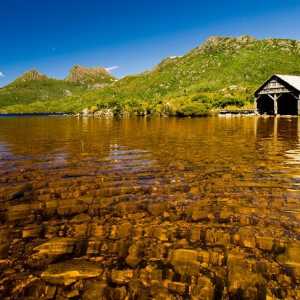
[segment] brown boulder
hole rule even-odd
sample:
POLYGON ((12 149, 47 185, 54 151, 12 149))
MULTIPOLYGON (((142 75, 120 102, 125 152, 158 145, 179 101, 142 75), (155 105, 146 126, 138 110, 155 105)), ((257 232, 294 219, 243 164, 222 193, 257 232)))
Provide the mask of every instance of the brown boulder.
POLYGON ((190 292, 190 294, 191 300, 213 300, 215 295, 214 286, 210 278, 203 276, 199 277, 196 283, 191 285, 190 292))
POLYGON ((133 270, 127 269, 129 270, 112 270, 111 275, 111 279, 113 283, 120 285, 124 285, 126 284, 132 279, 133 275, 133 270))
POLYGON ((78 241, 72 238, 54 238, 34 248, 35 254, 34 252, 28 260, 28 263, 32 266, 42 266, 46 264, 50 263, 61 257, 72 255, 80 244, 80 243, 77 244, 78 241))
POLYGON ((228 254, 228 290, 231 297, 239 297, 242 299, 260 299, 258 295, 262 295, 265 291, 265 287, 266 283, 262 275, 254 271, 250 262, 249 263, 245 256, 242 252, 235 251, 228 254))
POLYGON ((129 266, 133 268, 137 266, 142 260, 142 243, 135 243, 130 246, 128 251, 129 253, 127 257, 126 258, 126 262, 129 266))
POLYGON ((299 240, 294 242, 290 242, 286 247, 285 253, 281 255, 278 256, 277 260, 292 271, 293 275, 296 279, 298 281, 300 281, 300 244, 299 240))
POLYGON ((196 275, 199 273, 200 263, 198 260, 198 252, 194 250, 186 249, 176 249, 178 250, 174 250, 171 256, 170 262, 174 268, 176 272, 177 272, 182 275, 196 275))
POLYGON ((87 288, 84 292, 82 296, 82 300, 96 300, 94 299, 101 300, 107 300, 109 299, 107 295, 108 295, 108 287, 106 283, 104 282, 92 282, 94 283, 90 283, 87 288))
POLYGON ((95 263, 84 260, 70 260, 65 262, 49 265, 46 271, 41 274, 41 278, 47 282, 51 284, 65 285, 69 285, 79 280, 93 278, 98 277, 102 274, 103 270, 95 263))

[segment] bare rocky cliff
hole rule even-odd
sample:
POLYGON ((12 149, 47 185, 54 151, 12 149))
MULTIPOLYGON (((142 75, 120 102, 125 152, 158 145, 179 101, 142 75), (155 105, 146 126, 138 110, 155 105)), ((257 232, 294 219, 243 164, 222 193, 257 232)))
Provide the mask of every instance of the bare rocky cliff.
POLYGON ((84 84, 101 84, 113 82, 115 80, 113 76, 107 72, 105 68, 99 67, 90 68, 81 66, 80 65, 77 65, 73 66, 65 80, 67 81, 79 83, 84 84))
POLYGON ((17 81, 22 82, 38 80, 47 80, 48 78, 47 76, 41 73, 35 69, 28 71, 23 74, 23 75, 18 78, 17 77, 17 81))

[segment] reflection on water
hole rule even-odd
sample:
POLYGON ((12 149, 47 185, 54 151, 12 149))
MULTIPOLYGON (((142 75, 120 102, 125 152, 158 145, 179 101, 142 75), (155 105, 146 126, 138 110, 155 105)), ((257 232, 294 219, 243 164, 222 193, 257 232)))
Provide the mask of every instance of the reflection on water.
POLYGON ((0 297, 63 299, 67 298, 100 299, 268 299, 299 299, 300 261, 299 227, 300 217, 300 118, 263 117, 178 119, 137 119, 111 120, 52 117, 0 118, 0 204, 0 297))

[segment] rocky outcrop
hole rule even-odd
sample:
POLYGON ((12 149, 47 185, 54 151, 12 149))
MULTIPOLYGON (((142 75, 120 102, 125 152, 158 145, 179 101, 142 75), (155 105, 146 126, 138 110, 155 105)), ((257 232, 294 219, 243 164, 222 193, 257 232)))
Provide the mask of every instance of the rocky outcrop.
POLYGON ((254 37, 248 35, 244 35, 242 36, 236 37, 216 36, 212 36, 208 37, 205 41, 199 48, 200 49, 212 49, 221 46, 226 47, 236 45, 236 46, 241 45, 248 45, 258 40, 254 37))
POLYGON ((16 81, 21 82, 33 81, 40 80, 47 80, 48 78, 47 76, 34 69, 29 71, 28 71, 23 74, 23 75, 16 79, 16 81))
POLYGON ((70 71, 68 76, 67 76, 65 80, 68 81, 83 84, 95 85, 111 83, 116 79, 108 73, 105 68, 97 67, 93 68, 89 68, 77 65, 75 65, 70 71))
POLYGON ((113 118, 115 114, 115 112, 113 108, 109 109, 110 108, 104 109, 98 109, 97 107, 93 107, 91 108, 87 108, 83 109, 80 115, 84 117, 88 117, 103 118, 113 118))

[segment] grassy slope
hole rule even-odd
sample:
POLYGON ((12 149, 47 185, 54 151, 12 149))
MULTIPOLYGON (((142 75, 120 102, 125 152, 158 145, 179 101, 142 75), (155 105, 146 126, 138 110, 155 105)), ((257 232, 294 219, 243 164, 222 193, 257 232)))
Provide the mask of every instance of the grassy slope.
POLYGON ((31 70, 25 73, 10 84, 0 90, 0 112, 56 112, 60 111, 67 112, 71 111, 68 103, 68 99, 80 95, 89 90, 94 89, 98 86, 111 84, 115 79, 102 68, 87 68, 79 66, 76 66, 71 69, 70 74, 72 77, 65 80, 60 80, 49 78, 35 70, 31 70), (58 106, 56 105, 57 101, 60 102, 58 106))
MULTIPOLYGON (((205 44, 182 57, 164 60, 154 70, 135 76, 129 76, 101 89, 89 91, 61 99, 41 101, 15 105, 5 108, 7 112, 26 111, 79 111, 84 108, 97 105, 99 108, 112 107, 117 110, 122 110, 138 112, 149 111, 154 112, 185 115, 198 115, 213 109, 234 105, 240 107, 244 105, 251 106, 254 90, 271 75, 275 73, 290 74, 300 74, 300 42, 289 40, 254 40, 247 38, 211 38, 205 44)), ((0 102, 3 107, 2 101, 0 96, 0 102)))
POLYGON ((49 79, 42 79, 44 80, 17 81, 9 85, 4 88, 0 89, 0 110, 2 111, 6 110, 6 107, 17 106, 24 107, 25 111, 27 106, 30 107, 30 105, 39 103, 43 106, 52 101, 66 96, 71 94, 74 95, 82 93, 86 91, 86 87, 82 85, 61 80, 49 79))

